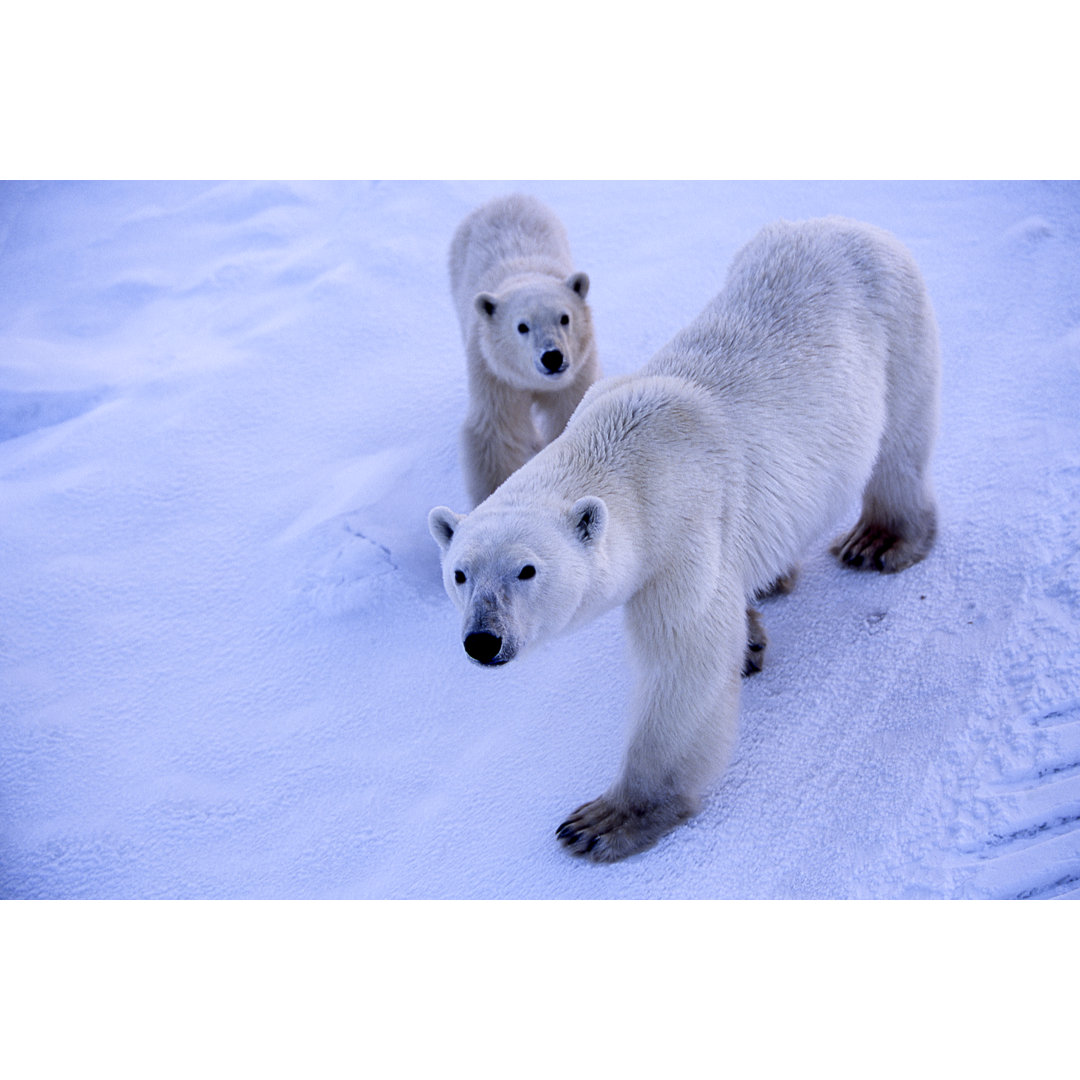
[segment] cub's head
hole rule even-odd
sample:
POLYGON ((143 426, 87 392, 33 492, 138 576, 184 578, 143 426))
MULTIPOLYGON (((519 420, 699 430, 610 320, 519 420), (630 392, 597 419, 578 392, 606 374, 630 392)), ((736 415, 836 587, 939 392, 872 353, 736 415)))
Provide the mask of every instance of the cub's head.
POLYGON ((478 294, 474 301, 479 317, 479 326, 485 354, 498 369, 497 374, 520 389, 545 390, 556 389, 568 382, 584 361, 592 342, 591 318, 585 300, 589 287, 588 275, 579 271, 561 283, 554 280, 540 280, 510 288, 498 295, 484 292, 478 294))
POLYGON ((607 507, 599 497, 585 497, 569 506, 525 512, 483 504, 469 515, 459 515, 444 507, 436 507, 429 514, 429 529, 442 550, 443 586, 463 615, 462 640, 467 655, 477 663, 490 666, 505 664, 529 646, 569 627, 581 613, 594 584, 595 568, 607 521, 607 507))

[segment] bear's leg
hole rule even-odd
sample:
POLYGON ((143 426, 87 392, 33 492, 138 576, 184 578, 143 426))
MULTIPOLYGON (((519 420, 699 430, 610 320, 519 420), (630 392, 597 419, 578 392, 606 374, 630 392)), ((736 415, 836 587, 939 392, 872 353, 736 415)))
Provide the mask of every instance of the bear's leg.
POLYGON ((497 395, 486 394, 480 401, 474 395, 469 414, 462 430, 462 460, 468 489, 475 506, 483 501, 504 481, 543 447, 533 422, 527 395, 514 393, 508 390, 497 395))
POLYGON ((588 387, 588 383, 580 379, 575 385, 559 390, 536 396, 536 407, 541 419, 541 428, 540 435, 545 445, 561 434, 588 387))
POLYGON ((511 435, 488 424, 475 424, 468 421, 462 429, 462 463, 468 489, 474 505, 479 505, 515 471, 540 449, 536 442, 528 439, 522 440, 519 432, 511 435))
POLYGON ((740 679, 747 638, 746 604, 740 596, 707 603, 694 617, 671 618, 681 605, 652 585, 627 604, 627 621, 640 673, 634 722, 619 777, 604 795, 578 808, 559 828, 556 835, 570 852, 598 862, 612 862, 648 849, 674 827, 699 811, 702 788, 725 766, 736 738, 740 679))
POLYGON ((932 547, 936 533, 936 503, 929 476, 930 457, 938 426, 939 362, 936 330, 928 300, 923 296, 914 301, 915 314, 906 330, 895 332, 886 365, 886 420, 877 459, 863 494, 861 515, 855 526, 832 545, 831 551, 847 567, 890 573, 900 571, 923 559, 932 547))

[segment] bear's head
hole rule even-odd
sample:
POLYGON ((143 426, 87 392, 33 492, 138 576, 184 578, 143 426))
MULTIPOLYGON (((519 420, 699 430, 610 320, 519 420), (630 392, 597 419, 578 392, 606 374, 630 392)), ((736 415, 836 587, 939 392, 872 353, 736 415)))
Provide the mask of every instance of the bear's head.
POLYGON ((479 330, 485 355, 499 377, 520 389, 545 391, 556 389, 570 381, 586 358, 592 346, 591 316, 585 301, 589 286, 588 275, 579 271, 561 283, 553 279, 530 279, 522 284, 511 286, 498 295, 481 291, 474 300, 479 317, 479 330))
POLYGON ((601 498, 589 496, 567 505, 523 510, 486 502, 468 515, 459 515, 444 507, 436 507, 429 514, 429 529, 442 551, 443 582, 449 596, 463 614, 462 639, 466 653, 474 662, 489 666, 505 664, 531 645, 566 629, 594 613, 588 609, 596 589, 609 511, 601 498))

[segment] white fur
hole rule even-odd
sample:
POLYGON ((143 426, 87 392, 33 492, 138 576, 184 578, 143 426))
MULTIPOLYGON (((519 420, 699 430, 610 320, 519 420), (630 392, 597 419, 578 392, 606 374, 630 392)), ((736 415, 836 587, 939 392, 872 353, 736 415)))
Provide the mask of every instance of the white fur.
POLYGON ((847 564, 896 571, 923 557, 934 539, 935 506, 926 470, 937 427, 939 366, 935 320, 919 272, 905 249, 887 233, 855 222, 830 219, 769 226, 735 257, 724 291, 638 373, 594 385, 564 432, 467 517, 437 507, 430 515, 431 531, 442 547, 445 588, 463 613, 463 634, 500 650, 483 662, 501 663, 541 640, 623 603, 638 676, 632 727, 619 777, 604 795, 576 811, 560 829, 559 836, 573 852, 608 861, 643 849, 699 808, 701 792, 726 764, 736 737, 740 676, 748 634, 747 606, 756 593, 791 571, 810 543, 861 493, 863 516, 835 550, 847 564))
POLYGON ((533 197, 514 195, 493 200, 469 215, 459 226, 450 249, 451 288, 459 316, 467 358, 470 404, 462 435, 462 453, 469 491, 477 504, 561 431, 588 388, 600 375, 588 305, 589 276, 574 270, 565 229, 553 212, 533 197))

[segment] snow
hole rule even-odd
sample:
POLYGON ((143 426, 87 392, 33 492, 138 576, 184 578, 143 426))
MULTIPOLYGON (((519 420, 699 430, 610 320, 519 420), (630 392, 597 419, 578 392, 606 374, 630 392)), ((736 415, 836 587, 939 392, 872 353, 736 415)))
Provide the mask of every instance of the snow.
POLYGON ((0 890, 2 898, 945 898, 1080 897, 1080 185, 1073 183, 593 183, 7 183, 0 187, 0 890), (891 229, 911 248, 925 275, 942 330, 943 428, 933 471, 942 509, 940 540, 929 560, 893 578, 845 572, 819 546, 793 592, 763 605, 770 643, 764 672, 744 683, 737 755, 696 818, 641 856, 604 868, 567 857, 553 837, 566 812, 604 789, 619 760, 630 682, 618 612, 494 672, 467 662, 424 519, 433 504, 467 508, 456 443, 466 399, 463 358, 445 270, 446 250, 458 220, 486 197, 516 189, 536 193, 564 219, 578 265, 587 272, 601 360, 608 375, 634 371, 717 292, 734 251, 768 220, 840 213, 891 229))

